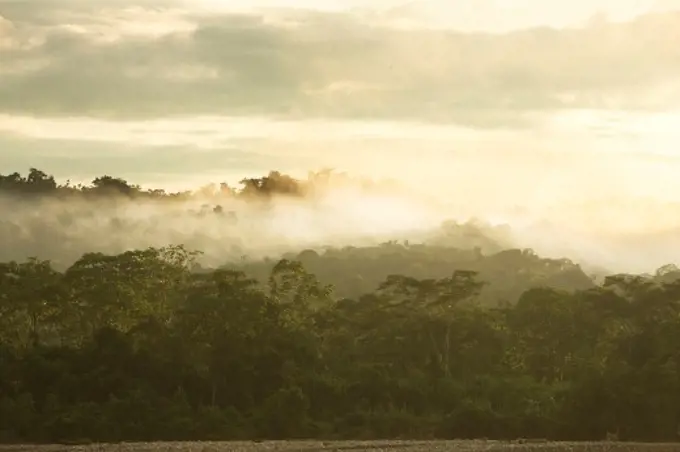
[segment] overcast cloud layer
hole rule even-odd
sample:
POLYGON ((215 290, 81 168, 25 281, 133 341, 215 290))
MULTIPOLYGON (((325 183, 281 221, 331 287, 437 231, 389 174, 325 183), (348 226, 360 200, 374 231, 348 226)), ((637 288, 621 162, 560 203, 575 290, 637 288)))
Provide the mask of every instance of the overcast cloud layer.
POLYGON ((499 33, 459 31, 452 29, 417 27, 418 21, 405 28, 398 16, 419 18, 417 11, 427 11, 427 2, 412 2, 397 8, 367 10, 211 10, 168 4, 119 1, 100 2, 5 0, 0 5, 0 47, 3 56, 0 71, 0 109, 13 114, 147 118, 171 115, 259 115, 292 118, 358 118, 453 122, 485 127, 521 125, 524 113, 552 109, 581 108, 668 109, 680 103, 680 13, 670 12, 637 17, 631 22, 607 23, 604 15, 577 29, 530 28, 499 33))

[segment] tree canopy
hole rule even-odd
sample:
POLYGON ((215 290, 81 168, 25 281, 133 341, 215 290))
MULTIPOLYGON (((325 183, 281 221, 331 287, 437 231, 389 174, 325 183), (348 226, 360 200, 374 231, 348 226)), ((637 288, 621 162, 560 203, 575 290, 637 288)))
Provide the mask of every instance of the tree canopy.
POLYGON ((134 250, 115 255, 88 253, 63 272, 38 259, 0 264, 0 438, 5 441, 160 440, 317 437, 322 438, 500 438, 603 439, 609 435, 631 440, 665 441, 677 438, 680 414, 680 271, 670 265, 649 276, 613 275, 600 286, 576 274, 578 268, 565 261, 546 260, 522 250, 507 251, 488 257, 449 248, 412 248, 392 243, 382 247, 303 252, 295 257, 238 268, 204 269, 197 265, 198 254, 180 246, 134 250), (499 298, 492 304, 489 290, 499 298))
POLYGON ((217 184, 208 184, 194 191, 170 192, 160 189, 145 189, 122 178, 105 175, 94 178, 90 184, 72 184, 69 180, 62 184, 57 183, 55 177, 35 168, 30 168, 28 174, 24 176, 17 172, 5 175, 0 174, 0 193, 16 196, 49 196, 72 197, 77 196, 86 197, 119 196, 138 199, 187 199, 198 196, 205 197, 234 197, 246 199, 266 199, 275 196, 301 197, 313 195, 326 189, 329 185, 351 187, 377 192, 403 190, 396 182, 388 180, 378 181, 352 177, 347 174, 327 169, 308 173, 307 179, 298 179, 278 171, 270 171, 266 176, 243 178, 239 183, 240 187, 232 187, 224 182, 217 184))

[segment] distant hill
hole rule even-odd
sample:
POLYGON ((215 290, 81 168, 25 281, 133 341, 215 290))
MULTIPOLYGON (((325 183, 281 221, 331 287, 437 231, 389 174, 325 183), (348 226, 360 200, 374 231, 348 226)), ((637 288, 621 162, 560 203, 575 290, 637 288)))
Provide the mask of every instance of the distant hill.
MULTIPOLYGON (((481 304, 494 304, 505 301, 514 303, 523 292, 530 288, 542 286, 571 291, 593 288, 596 284, 579 266, 566 259, 548 259, 539 257, 531 250, 510 249, 486 255, 479 249, 463 249, 432 245, 411 245, 389 242, 379 246, 367 247, 347 247, 340 249, 331 248, 321 252, 306 250, 300 253, 288 253, 284 258, 300 261, 308 271, 316 275, 322 283, 335 285, 335 295, 342 298, 354 298, 373 291, 391 274, 399 274, 421 279, 438 279, 450 276, 454 270, 466 270, 478 272, 479 280, 486 282, 479 299, 481 304)), ((277 261, 269 259, 261 261, 247 262, 226 267, 240 270, 258 280, 265 281, 277 261)))

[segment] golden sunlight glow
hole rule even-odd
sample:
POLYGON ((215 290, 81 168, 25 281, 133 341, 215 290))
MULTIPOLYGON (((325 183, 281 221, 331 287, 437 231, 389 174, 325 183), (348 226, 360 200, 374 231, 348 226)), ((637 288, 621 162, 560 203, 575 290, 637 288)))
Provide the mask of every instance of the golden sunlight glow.
MULTIPOLYGON (((275 236, 294 244, 335 240, 354 244, 358 237, 436 226, 443 218, 507 221, 519 229, 534 223, 558 225, 567 242, 579 235, 595 243, 622 234, 680 230, 680 67, 676 56, 680 15, 640 16, 650 12, 680 11, 680 0, 172 0, 168 3, 130 7, 128 2, 107 1, 93 9, 66 2, 50 18, 35 12, 32 24, 16 1, 13 16, 3 10, 0 22, 0 166, 14 172, 37 166, 60 180, 89 182, 103 171, 149 188, 188 189, 210 182, 236 184, 244 177, 261 177, 273 169, 300 178, 325 167, 368 179, 394 179, 410 188, 409 195, 372 196, 335 186, 327 198, 277 204, 275 216, 261 220, 262 231, 247 230, 250 244, 277 244, 275 236)), ((556 248, 553 229, 540 227, 525 233, 526 245, 541 244, 543 253, 569 254, 556 248)), ((641 255, 634 264, 651 262, 641 255)))
POLYGON ((211 10, 252 12, 256 11, 290 9, 332 12, 370 12, 370 18, 381 24, 401 28, 433 27, 466 30, 474 29, 492 31, 505 31, 519 28, 541 26, 564 27, 582 26, 595 18, 611 21, 628 21, 644 13, 675 10, 680 9, 680 0, 586 0, 564 1, 529 0, 467 0, 461 1, 441 0, 185 0, 188 6, 211 10))

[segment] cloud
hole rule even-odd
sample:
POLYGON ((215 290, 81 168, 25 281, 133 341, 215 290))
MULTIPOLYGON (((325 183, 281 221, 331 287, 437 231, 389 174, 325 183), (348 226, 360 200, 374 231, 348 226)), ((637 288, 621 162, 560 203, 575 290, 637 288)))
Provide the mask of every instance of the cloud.
POLYGON ((183 9, 181 3, 149 3, 134 7, 121 0, 97 8, 76 3, 48 2, 52 6, 38 16, 25 7, 4 7, 0 30, 0 111, 12 114, 101 117, 114 119, 198 115, 265 116, 292 119, 308 118, 416 120, 434 122, 454 122, 483 127, 520 126, 532 123, 526 113, 558 109, 587 108, 665 109, 680 104, 680 13, 652 14, 627 23, 597 23, 577 29, 534 28, 504 33, 457 32, 450 30, 417 28, 401 29, 369 21, 365 15, 344 11, 278 10, 266 13, 220 13, 183 9))

